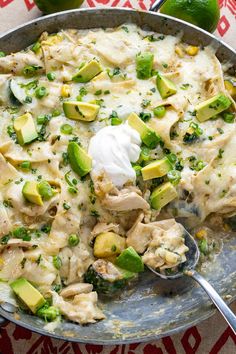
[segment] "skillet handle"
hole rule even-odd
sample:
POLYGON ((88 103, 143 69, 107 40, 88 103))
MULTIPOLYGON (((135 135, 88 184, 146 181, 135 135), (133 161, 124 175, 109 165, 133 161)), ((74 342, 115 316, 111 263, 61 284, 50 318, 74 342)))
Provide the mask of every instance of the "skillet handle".
POLYGON ((154 2, 150 8, 149 11, 153 11, 154 12, 158 10, 159 10, 159 9, 163 4, 164 2, 165 4, 166 0, 158 0, 154 2))
POLYGON ((4 326, 8 321, 8 320, 1 316, 0 317, 0 327, 4 326))

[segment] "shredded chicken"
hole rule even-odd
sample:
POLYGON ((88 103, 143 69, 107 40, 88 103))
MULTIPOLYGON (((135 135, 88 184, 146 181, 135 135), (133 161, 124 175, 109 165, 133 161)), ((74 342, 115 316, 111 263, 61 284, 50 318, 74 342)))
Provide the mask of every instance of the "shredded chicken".
POLYGON ((105 318, 105 317, 101 310, 98 308, 97 303, 98 298, 96 292, 91 292, 89 293, 76 295, 71 302, 63 300, 63 298, 55 292, 51 292, 52 294, 53 305, 59 308, 60 312, 68 319, 74 322, 81 323, 79 324, 93 323, 97 321, 95 320, 100 320, 105 318))
POLYGON ((150 208, 149 204, 148 204, 146 200, 135 191, 133 191, 127 188, 126 188, 119 191, 118 191, 117 195, 106 195, 104 199, 101 202, 102 206, 107 209, 117 211, 125 211, 139 209, 145 210, 150 208))
POLYGON ((60 255, 63 264, 60 270, 60 274, 63 279, 65 279, 65 283, 67 284, 71 284, 80 281, 82 281, 83 275, 88 268, 92 262, 92 257, 86 246, 82 243, 81 242, 78 246, 71 249, 67 247, 63 248, 59 255, 60 255))
POLYGON ((150 241, 152 232, 155 228, 156 223, 155 222, 146 224, 142 223, 143 217, 144 219, 144 215, 145 214, 141 213, 136 220, 132 227, 127 233, 127 244, 128 246, 132 246, 137 252, 142 254, 146 249, 147 248, 150 241))
POLYGON ((185 254, 188 250, 188 247, 184 244, 183 229, 182 225, 178 224, 174 219, 170 219, 161 221, 154 223, 156 224, 151 236, 152 236, 147 250, 144 254, 142 258, 144 263, 149 266, 155 269, 158 268, 162 271, 168 268, 174 268, 181 263, 185 262, 186 258, 185 254))
POLYGON ((91 232, 91 239, 93 239, 98 235, 104 232, 106 232, 113 231, 113 232, 121 235, 124 234, 124 230, 120 230, 122 229, 119 224, 107 223, 97 223, 91 232))

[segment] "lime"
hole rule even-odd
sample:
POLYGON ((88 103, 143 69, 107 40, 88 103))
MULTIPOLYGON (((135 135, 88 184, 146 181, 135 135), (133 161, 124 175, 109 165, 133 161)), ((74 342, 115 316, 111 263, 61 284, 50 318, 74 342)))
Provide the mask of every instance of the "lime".
POLYGON ((183 20, 189 22, 206 30, 212 33, 216 29, 220 16, 219 4, 217 0, 168 0, 160 7, 160 12, 183 20))
POLYGON ((58 12, 66 10, 68 10, 80 7, 84 0, 39 0, 34 0, 34 1, 37 6, 42 12, 47 14, 50 13, 58 12))

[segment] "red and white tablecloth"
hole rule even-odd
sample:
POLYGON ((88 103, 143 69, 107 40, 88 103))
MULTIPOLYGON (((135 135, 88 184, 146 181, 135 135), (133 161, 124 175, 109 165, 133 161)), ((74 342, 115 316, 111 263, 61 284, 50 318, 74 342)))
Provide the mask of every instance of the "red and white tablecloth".
MULTIPOLYGON (((203 354, 236 354, 236 337, 219 314, 217 314, 200 324, 172 337, 166 337, 156 342, 116 346, 109 346, 105 347, 98 345, 93 345, 89 344, 85 345, 66 342, 39 335, 9 323, 0 329, 0 354, 108 354, 203 354)), ((34 0, 0 0, 0 33, 41 15, 41 14, 34 4, 34 0)), ((221 16, 217 30, 215 34, 236 49, 236 0, 220 0, 221 16)), ((144 10, 148 10, 153 0, 86 0, 82 7, 109 7, 107 6, 131 7, 144 10)), ((232 308, 236 313, 236 302, 232 308)))

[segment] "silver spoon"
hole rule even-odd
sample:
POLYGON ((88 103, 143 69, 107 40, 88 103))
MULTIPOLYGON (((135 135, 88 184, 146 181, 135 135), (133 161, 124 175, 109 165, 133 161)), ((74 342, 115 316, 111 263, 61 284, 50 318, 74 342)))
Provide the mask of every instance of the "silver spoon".
POLYGON ((205 291, 215 305, 221 313, 236 335, 236 317, 214 288, 209 284, 207 280, 198 273, 195 268, 199 260, 199 255, 200 255, 198 247, 196 242, 186 229, 184 229, 185 231, 184 235, 185 239, 185 243, 189 250, 186 254, 187 259, 183 266, 184 266, 184 269, 172 275, 167 275, 159 273, 154 269, 150 267, 148 267, 151 271, 161 278, 171 280, 179 278, 185 276, 189 276, 199 283, 199 284, 205 291))

